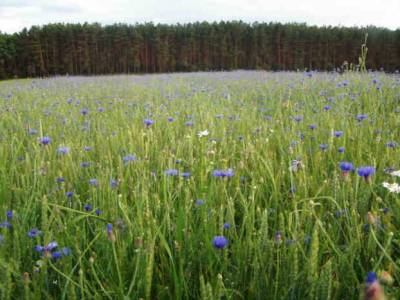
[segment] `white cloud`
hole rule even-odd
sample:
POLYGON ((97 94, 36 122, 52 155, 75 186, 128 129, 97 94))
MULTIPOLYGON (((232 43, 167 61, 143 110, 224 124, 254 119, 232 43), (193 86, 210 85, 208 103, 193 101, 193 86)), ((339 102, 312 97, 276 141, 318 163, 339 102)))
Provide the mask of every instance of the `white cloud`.
POLYGON ((400 28, 400 20, 399 16, 400 6, 400 0, 301 0, 207 0, 115 0, 111 1, 87 0, 0 0, 0 30, 11 33, 33 25, 40 25, 52 22, 99 22, 103 24, 118 22, 130 23, 152 21, 156 23, 181 23, 199 21, 240 20, 251 22, 255 21, 264 22, 276 21, 285 22, 305 22, 311 25, 331 25, 356 26, 371 25, 387 27, 393 29, 400 28))

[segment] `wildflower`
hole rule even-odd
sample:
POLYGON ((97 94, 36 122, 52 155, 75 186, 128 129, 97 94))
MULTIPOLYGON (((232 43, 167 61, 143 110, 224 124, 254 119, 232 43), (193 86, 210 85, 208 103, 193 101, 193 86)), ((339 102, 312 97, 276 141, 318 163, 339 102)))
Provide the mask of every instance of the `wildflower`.
POLYGON ((124 157, 123 158, 124 163, 126 164, 132 161, 135 161, 136 160, 136 156, 130 154, 124 157))
POLYGON ((93 186, 98 186, 98 182, 97 179, 93 178, 89 180, 89 184, 93 186))
POLYGON ((56 180, 57 183, 61 183, 65 182, 65 179, 62 177, 57 177, 56 180))
POLYGON ((374 174, 375 172, 375 168, 370 166, 366 166, 364 167, 359 167, 357 171, 359 176, 364 177, 365 180, 368 181, 370 180, 370 176, 374 174))
POLYGON ((83 162, 79 165, 83 168, 86 168, 90 166, 90 163, 88 162, 83 162))
POLYGON ((310 127, 308 128, 312 130, 316 129, 317 126, 314 124, 312 124, 307 127, 310 127))
POLYGON ((397 143, 393 141, 391 141, 385 144, 385 146, 389 148, 396 148, 397 147, 397 143))
POLYGON ((168 122, 173 122, 175 120, 171 117, 169 117, 167 118, 168 122))
POLYGON ((368 115, 366 114, 358 114, 356 117, 356 119, 360 122, 368 118, 368 115))
POLYGON ((297 172, 298 170, 303 168, 303 164, 301 160, 298 160, 296 159, 291 161, 291 167, 290 165, 289 170, 293 172, 297 172))
POLYGON ((67 191, 65 194, 67 198, 72 198, 74 193, 70 191, 67 191))
POLYGON ((57 149, 57 153, 62 154, 68 154, 70 149, 67 147, 62 146, 57 149))
POLYGON ((165 171, 164 174, 170 176, 177 176, 179 172, 177 171, 179 170, 173 169, 169 169, 165 171))
POLYGON ((341 137, 343 135, 343 131, 335 131, 334 134, 335 137, 341 137))
POLYGON ((84 151, 86 151, 87 152, 92 150, 92 147, 88 146, 84 146, 84 151))
POLYGON ((108 234, 108 239, 113 242, 115 242, 116 239, 114 234, 113 231, 113 227, 111 223, 108 223, 106 226, 107 236, 108 234))
POLYGON ((43 145, 47 145, 51 143, 51 138, 47 136, 43 136, 45 137, 40 138, 39 142, 43 145))
POLYGON ((295 117, 293 119, 297 122, 299 122, 303 120, 303 116, 299 116, 301 115, 297 116, 293 116, 295 117))
POLYGON ((92 205, 88 204, 85 204, 84 206, 84 210, 88 212, 92 210, 92 205))
POLYGON ((319 147, 321 151, 326 151, 328 149, 328 145, 326 144, 320 144, 319 147))
POLYGON ((193 124, 193 121, 187 121, 186 123, 185 121, 185 126, 193 126, 194 122, 193 124))
POLYGON ((182 172, 181 175, 184 179, 188 179, 191 175, 191 173, 189 172, 182 172))
POLYGON ((223 236, 215 236, 212 241, 213 246, 218 249, 222 249, 226 247, 228 244, 228 240, 223 236))
POLYGON ((0 223, 0 228, 11 228, 12 226, 12 224, 11 223, 7 221, 2 221, 4 222, 0 223))
POLYGON ((231 226, 230 225, 228 222, 225 222, 223 226, 224 229, 226 230, 230 229, 231 226))
POLYGON ((110 181, 110 187, 113 188, 114 188, 118 186, 118 181, 114 179, 111 178, 110 181))
POLYGON ((36 228, 31 229, 30 231, 28 231, 27 235, 31 238, 35 238, 41 234, 41 231, 36 228))
POLYGON ((89 113, 89 109, 85 108, 84 108, 80 111, 83 116, 87 115, 89 113))
POLYGON ((339 153, 344 153, 345 152, 345 148, 343 147, 339 147, 338 150, 339 153))
POLYGON ((339 166, 342 172, 343 177, 347 177, 350 171, 354 171, 354 167, 352 163, 348 162, 341 162, 340 161, 339 166))
POLYGON ((195 205, 198 206, 202 206, 204 204, 204 200, 200 199, 198 199, 195 201, 195 205))
POLYGON ((72 252, 70 248, 66 247, 63 247, 61 250, 62 255, 65 256, 69 256, 71 253, 72 252))
POLYGON ((398 171, 394 171, 390 172, 390 175, 398 177, 400 177, 400 170, 396 170, 398 171))
POLYGON ((8 210, 6 213, 6 215, 7 219, 11 220, 13 217, 13 211, 12 210, 8 210))
POLYGON ((62 257, 62 253, 59 251, 55 251, 51 253, 51 257, 54 259, 60 259, 62 257))
POLYGON ((382 185, 392 193, 400 193, 400 185, 396 183, 393 183, 391 184, 387 182, 383 182, 382 185))
POLYGON ((378 281, 377 274, 374 272, 369 272, 367 275, 365 283, 365 300, 383 300, 385 299, 384 292, 378 281))
POLYGON ((282 239, 282 235, 281 231, 277 231, 275 234, 274 239, 275 243, 279 245, 280 243, 281 245, 282 239))
POLYGON ((145 119, 144 122, 144 124, 148 127, 152 125, 153 123, 154 125, 154 121, 150 119, 145 119))
POLYGON ((225 170, 214 170, 213 172, 213 176, 215 177, 219 177, 223 178, 228 177, 232 177, 234 175, 234 171, 232 169, 229 169, 225 170))
POLYGON ((198 137, 200 137, 200 138, 204 136, 208 136, 209 135, 209 131, 207 130, 202 131, 198 132, 198 137))
POLYGON ((324 111, 329 111, 331 108, 331 106, 329 105, 327 105, 323 107, 324 111))
POLYGON ((98 209, 96 209, 95 212, 95 213, 98 217, 101 213, 102 215, 102 210, 98 209))

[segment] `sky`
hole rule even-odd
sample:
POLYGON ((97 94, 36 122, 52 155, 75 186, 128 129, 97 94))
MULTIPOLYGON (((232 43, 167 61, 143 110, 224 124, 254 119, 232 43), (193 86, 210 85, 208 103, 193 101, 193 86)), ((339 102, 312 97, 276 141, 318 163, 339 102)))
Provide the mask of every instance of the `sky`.
POLYGON ((306 23, 310 25, 326 25, 359 26, 373 25, 393 29, 400 28, 400 0, 167 0, 29 0, 0 0, 0 32, 13 33, 34 25, 42 25, 50 23, 70 23, 97 22, 102 24, 148 22, 174 24, 200 21, 241 20, 247 22, 293 22, 306 23))

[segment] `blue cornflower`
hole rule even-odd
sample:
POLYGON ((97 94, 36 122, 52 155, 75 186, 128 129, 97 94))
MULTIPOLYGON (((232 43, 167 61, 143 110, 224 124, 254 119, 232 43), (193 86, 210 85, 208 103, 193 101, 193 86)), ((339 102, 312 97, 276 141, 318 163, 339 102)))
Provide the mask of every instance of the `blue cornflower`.
POLYGON ((61 183, 65 182, 65 179, 62 177, 57 177, 56 180, 57 183, 61 183))
POLYGON ((83 168, 86 168, 90 166, 90 162, 83 162, 79 165, 83 168))
POLYGON ((67 198, 72 198, 74 193, 71 191, 67 191, 65 195, 66 195, 67 198))
POLYGON ((98 113, 99 111, 100 113, 105 111, 106 110, 102 107, 98 107, 97 111, 98 109, 98 113))
POLYGON ((193 121, 187 121, 186 123, 185 121, 185 126, 193 126, 194 122, 193 124, 193 121))
POLYGON ((113 188, 114 188, 118 186, 118 181, 114 179, 111 178, 110 181, 110 187, 113 188))
POLYGON ((152 125, 153 123, 154 125, 154 121, 150 119, 145 119, 144 122, 144 124, 148 127, 152 125))
POLYGON ((39 245, 36 245, 34 248, 35 251, 40 252, 44 251, 44 247, 39 245))
POLYGON ((202 206, 204 204, 204 200, 200 199, 198 199, 195 201, 195 205, 198 206, 202 206))
POLYGON ((64 257, 65 256, 69 256, 71 253, 72 252, 70 248, 66 247, 63 247, 61 250, 61 251, 64 257))
POLYGON ((215 236, 212 241, 213 246, 218 249, 222 249, 226 247, 228 244, 228 240, 223 236, 215 236))
POLYGON ((214 170, 213 172, 213 176, 216 177, 222 177, 220 178, 230 177, 234 176, 234 171, 232 169, 228 169, 226 170, 214 170))
POLYGON ((228 222, 225 222, 223 226, 224 229, 226 230, 230 229, 231 226, 230 225, 228 222))
POLYGON ((297 122, 299 122, 303 120, 303 116, 297 115, 299 116, 294 116, 294 120, 297 122))
POLYGON ((42 145, 47 145, 51 143, 51 138, 47 136, 43 136, 45 137, 40 138, 40 140, 39 140, 42 145))
POLYGON ((100 209, 96 209, 95 212, 96 215, 98 216, 103 213, 102 212, 100 209))
POLYGON ((375 173, 375 168, 370 166, 365 166, 363 167, 359 167, 357 171, 359 176, 364 177, 366 179, 367 179, 372 175, 375 173))
POLYGON ((368 118, 368 115, 366 114, 358 114, 356 117, 356 119, 360 122, 368 118))
POLYGON ((343 147, 339 147, 338 150, 339 153, 344 153, 345 152, 345 148, 343 147))
POLYGON ((328 145, 326 144, 320 144, 319 146, 320 150, 324 151, 328 149, 328 145))
POLYGON ((12 226, 12 224, 11 223, 7 221, 2 221, 4 222, 0 223, 0 228, 11 228, 12 226))
POLYGON ((12 210, 8 210, 7 212, 6 210, 6 215, 7 219, 11 220, 13 217, 13 211, 12 210))
POLYGON ((310 126, 309 124, 309 129, 313 130, 316 129, 317 126, 315 124, 311 124, 310 126))
POLYGON ((397 147, 397 143, 393 141, 391 141, 385 144, 385 146, 389 148, 396 148, 397 147))
POLYGON ((377 274, 374 272, 368 272, 366 278, 366 283, 369 284, 370 284, 377 281, 378 279, 377 274))
POLYGON ((170 176, 177 176, 179 172, 177 171, 179 170, 173 169, 169 169, 165 171, 164 174, 170 176))
POLYGON ((69 147, 62 146, 57 149, 57 153, 62 154, 68 154, 70 149, 69 148, 69 147))
POLYGON ((343 135, 343 131, 335 131, 334 134, 335 137, 341 137, 343 135))
POLYGON ((89 180, 89 184, 93 186, 98 186, 98 180, 94 178, 90 179, 89 180))
POLYGON ((174 120, 174 118, 170 117, 167 118, 168 122, 173 122, 174 120))
POLYGON ((113 225, 110 223, 109 222, 106 226, 106 230, 109 235, 111 233, 113 229, 113 225))
POLYGON ((84 107, 81 111, 80 110, 81 114, 85 116, 86 115, 89 113, 89 109, 85 108, 84 107))
POLYGON ((51 255, 52 258, 55 259, 60 259, 62 257, 62 253, 59 251, 54 251, 51 255))
POLYGON ((274 236, 274 240, 276 244, 280 244, 282 241, 282 233, 281 231, 277 231, 274 236))
POLYGON ((50 242, 47 246, 44 247, 44 251, 51 251, 57 248, 58 247, 58 243, 55 241, 50 242))
POLYGON ((92 147, 88 146, 84 146, 84 151, 86 151, 87 152, 92 150, 92 147))
POLYGON ((130 154, 124 157, 123 158, 124 163, 126 164, 132 161, 135 161, 136 160, 136 156, 130 154))
POLYGON ((27 235, 31 238, 35 238, 41 234, 41 231, 36 228, 31 229, 30 231, 28 231, 27 235))
POLYGON ((326 105, 322 108, 326 111, 328 111, 332 108, 331 107, 330 105, 326 105))
POLYGON ((342 172, 347 173, 351 171, 354 171, 354 167, 352 163, 350 162, 341 162, 340 161, 339 166, 342 172))
POLYGON ((85 204, 84 206, 84 210, 88 212, 92 210, 92 205, 88 204, 85 204))
POLYGON ((183 178, 188 179, 191 175, 191 173, 189 172, 182 172, 181 175, 183 178))

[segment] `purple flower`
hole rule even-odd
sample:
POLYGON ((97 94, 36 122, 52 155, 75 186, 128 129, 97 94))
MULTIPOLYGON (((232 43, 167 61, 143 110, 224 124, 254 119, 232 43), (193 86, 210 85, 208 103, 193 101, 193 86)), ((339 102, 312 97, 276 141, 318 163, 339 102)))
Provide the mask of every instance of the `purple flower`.
POLYGON ((50 242, 47 246, 44 247, 44 251, 51 251, 57 248, 58 247, 58 243, 55 241, 50 242))
POLYGON ((226 170, 214 170, 213 172, 213 176, 216 177, 222 177, 220 178, 230 177, 234 176, 234 171, 232 169, 228 169, 226 170))
POLYGON ((40 252, 44 251, 44 247, 39 245, 36 245, 34 248, 35 251, 40 252))
POLYGON ((328 149, 328 145, 326 144, 320 144, 319 146, 320 150, 324 151, 328 149))
POLYGON ((204 200, 200 199, 198 199, 195 201, 195 205, 198 206, 202 206, 204 204, 204 200))
POLYGON ((181 175, 184 179, 188 179, 191 175, 191 173, 189 172, 182 172, 181 175))
POLYGON ((8 210, 6 213, 6 215, 7 219, 11 220, 13 217, 13 211, 12 210, 8 210))
POLYGON ((175 120, 171 117, 168 117, 167 121, 168 119, 168 122, 173 122, 175 120))
POLYGON ((366 114, 358 114, 356 117, 356 119, 360 122, 368 118, 368 115, 366 114))
POLYGON ((317 126, 315 124, 311 124, 310 126, 309 124, 309 129, 313 130, 316 129, 317 126))
POLYGON ((63 247, 61 250, 61 251, 64 257, 65 256, 69 256, 71 253, 72 252, 70 248, 66 247, 63 247))
POLYGON ((68 148, 70 147, 66 147, 62 146, 57 149, 57 153, 62 154, 68 154, 70 149, 68 148))
POLYGON ((393 141, 391 141, 385 144, 385 146, 389 148, 396 148, 397 147, 397 143, 393 141))
POLYGON ((293 119, 297 122, 299 122, 303 120, 303 116, 299 116, 301 115, 297 116, 293 116, 295 117, 293 119))
POLYGON ((365 180, 368 181, 369 181, 371 174, 372 176, 375 172, 375 168, 370 166, 365 166, 363 167, 359 167, 357 171, 359 176, 364 177, 365 180))
POLYGON ((342 171, 343 172, 347 172, 354 171, 354 167, 352 163, 348 162, 341 162, 340 161, 339 166, 342 171))
POLYGON ((92 210, 92 205, 88 204, 85 204, 84 206, 84 210, 88 212, 92 210))
POLYGON ((45 137, 40 138, 40 140, 39 140, 42 145, 47 145, 51 143, 51 138, 47 136, 43 136, 45 137))
POLYGON ((86 168, 90 166, 90 163, 88 162, 83 162, 79 165, 83 168, 86 168))
POLYGON ((28 231, 27 235, 31 238, 35 238, 41 234, 41 231, 36 228, 31 229, 30 231, 28 231))
POLYGON ((343 135, 343 131, 335 131, 334 134, 335 137, 341 137, 343 135))
POLYGON ((97 179, 93 178, 91 179, 89 179, 89 184, 93 186, 98 186, 98 182, 97 179))
POLYGON ((111 233, 113 229, 113 225, 110 223, 109 222, 106 226, 107 233, 110 234, 111 233))
POLYGON ((68 198, 72 198, 74 193, 70 191, 67 191, 66 194, 67 199, 68 198))
POLYGON ((57 177, 56 180, 57 183, 61 183, 65 182, 65 179, 62 177, 57 177))
POLYGON ((344 153, 345 152, 345 148, 343 147, 339 147, 338 150, 339 153, 344 153))
POLYGON ((92 147, 88 146, 84 146, 84 151, 86 151, 87 152, 92 150, 92 147))
POLYGON ((154 121, 150 119, 145 119, 144 122, 144 124, 148 127, 152 125, 153 123, 154 125, 154 121))
POLYGON ((124 163, 126 164, 132 161, 135 161, 136 160, 136 156, 130 154, 124 157, 123 158, 124 163))
POLYGON ((62 253, 59 251, 54 251, 51 255, 52 258, 55 259, 60 259, 62 257, 62 253))
POLYGON ((111 178, 110 181, 110 187, 113 188, 114 188, 118 186, 118 181, 114 179, 111 178))
POLYGON ((164 174, 170 176, 177 176, 178 174, 178 170, 174 169, 169 169, 165 171, 164 174))
POLYGON ((366 278, 366 282, 367 284, 371 284, 377 281, 378 280, 377 275, 375 272, 368 272, 366 278))
POLYGON ((186 123, 185 121, 185 126, 193 126, 194 122, 193 124, 193 121, 187 121, 186 123))
POLYGON ((12 226, 12 224, 11 223, 7 221, 2 221, 4 222, 0 223, 0 228, 11 228, 12 226))
POLYGON ((89 109, 85 108, 84 107, 81 111, 80 110, 81 114, 85 116, 86 115, 89 113, 89 109))
POLYGON ((230 229, 231 226, 230 225, 228 222, 225 222, 223 226, 224 229, 226 230, 230 229))
POLYGON ((329 105, 327 105, 322 108, 326 111, 329 111, 331 108, 331 106, 329 105))
POLYGON ((103 213, 102 212, 100 209, 96 209, 95 212, 96 215, 98 216, 103 213))
POLYGON ((222 249, 226 247, 228 244, 228 240, 223 236, 215 236, 212 241, 213 246, 218 249, 222 249))

